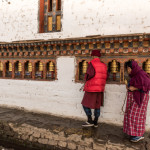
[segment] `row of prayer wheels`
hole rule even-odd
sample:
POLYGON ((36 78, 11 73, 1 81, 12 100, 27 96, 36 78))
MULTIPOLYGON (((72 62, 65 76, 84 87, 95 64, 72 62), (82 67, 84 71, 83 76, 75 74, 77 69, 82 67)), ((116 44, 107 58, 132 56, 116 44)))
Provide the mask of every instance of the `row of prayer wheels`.
MULTIPOLYGON (((110 67, 110 72, 113 74, 115 74, 119 72, 119 64, 116 60, 112 60, 110 67)), ((145 63, 145 65, 143 69, 144 69, 146 73, 150 73, 150 59, 147 59, 145 63)), ((82 64, 82 73, 85 74, 88 66, 88 63, 85 61, 83 61, 82 64)))
MULTIPOLYGON (((119 66, 117 61, 116 60, 112 60, 110 69, 111 73, 118 73, 119 71, 119 66)), ((146 73, 150 73, 150 59, 147 59, 145 63, 144 68, 143 68, 146 73)))
MULTIPOLYGON (((54 71, 55 69, 54 64, 55 63, 51 62, 49 64, 49 69, 47 70, 51 71, 54 71)), ((41 62, 40 61, 38 65, 39 71, 43 71, 43 63, 41 62)), ((18 65, 18 71, 21 72, 22 70, 22 65, 20 61, 17 65, 18 65)), ((32 72, 32 65, 29 61, 28 66, 28 71, 31 72, 32 72)), ((11 73, 12 71, 12 64, 13 63, 9 62, 9 67, 8 69, 11 73)), ((0 64, 0 71, 3 71, 3 65, 1 61, 0 64)))
MULTIPOLYGON (((49 64, 49 70, 50 72, 55 70, 54 64, 55 63, 51 62, 49 64)), ((39 71, 43 71, 43 63, 41 61, 39 64, 39 71)))

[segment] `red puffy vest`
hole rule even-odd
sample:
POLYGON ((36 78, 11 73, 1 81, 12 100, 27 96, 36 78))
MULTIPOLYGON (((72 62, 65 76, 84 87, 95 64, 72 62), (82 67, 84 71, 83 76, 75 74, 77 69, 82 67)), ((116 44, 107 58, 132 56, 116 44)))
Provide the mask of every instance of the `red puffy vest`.
POLYGON ((89 92, 104 92, 106 82, 107 76, 107 66, 103 63, 101 62, 99 58, 96 58, 91 61, 91 62, 95 70, 95 76, 91 79, 87 81, 86 82, 84 87, 84 91, 89 92))

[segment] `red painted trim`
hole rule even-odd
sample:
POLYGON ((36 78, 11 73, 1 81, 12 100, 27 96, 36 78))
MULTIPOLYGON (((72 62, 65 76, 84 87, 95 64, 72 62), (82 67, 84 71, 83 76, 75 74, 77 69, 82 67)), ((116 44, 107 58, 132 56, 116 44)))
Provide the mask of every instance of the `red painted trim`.
POLYGON ((56 0, 56 11, 61 11, 61 0, 59 1, 60 0, 56 0), (60 3, 60 9, 58 9, 59 7, 58 3, 60 3))
POLYGON ((44 33, 44 0, 40 0, 40 5, 39 18, 39 31, 40 33, 44 33))

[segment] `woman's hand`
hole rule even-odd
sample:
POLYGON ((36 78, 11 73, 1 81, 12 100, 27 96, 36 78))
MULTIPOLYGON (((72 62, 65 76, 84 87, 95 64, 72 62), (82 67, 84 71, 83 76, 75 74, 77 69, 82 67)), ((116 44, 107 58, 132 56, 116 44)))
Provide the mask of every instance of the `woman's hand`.
POLYGON ((133 91, 137 90, 139 89, 133 86, 130 86, 128 89, 128 90, 133 91))

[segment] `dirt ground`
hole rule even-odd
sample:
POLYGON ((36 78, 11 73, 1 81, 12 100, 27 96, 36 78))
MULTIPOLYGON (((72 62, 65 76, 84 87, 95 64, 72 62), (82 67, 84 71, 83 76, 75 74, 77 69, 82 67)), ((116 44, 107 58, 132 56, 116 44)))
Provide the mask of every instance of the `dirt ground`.
MULTIPOLYGON (((22 110, 8 108, 0 107, 0 121, 11 122, 19 124, 23 124, 24 123, 35 126, 35 127, 47 129, 54 131, 60 131, 58 132, 64 131, 67 135, 71 134, 75 134, 82 135, 83 138, 88 137, 93 138, 96 143, 102 145, 107 145, 107 149, 105 150, 150 150, 150 133, 145 133, 145 138, 144 140, 137 143, 131 143, 128 138, 130 138, 122 132, 122 127, 120 126, 116 126, 112 124, 100 123, 98 128, 91 127, 87 128, 82 128, 81 124, 82 125, 83 121, 76 120, 72 119, 58 117, 50 115, 45 114, 41 114, 29 112, 22 110)), ((4 139, 0 139, 0 145, 3 144, 2 146, 7 146, 7 144, 2 142, 3 140, 4 139)), ((13 146, 13 144, 11 148, 15 147, 13 146)))

